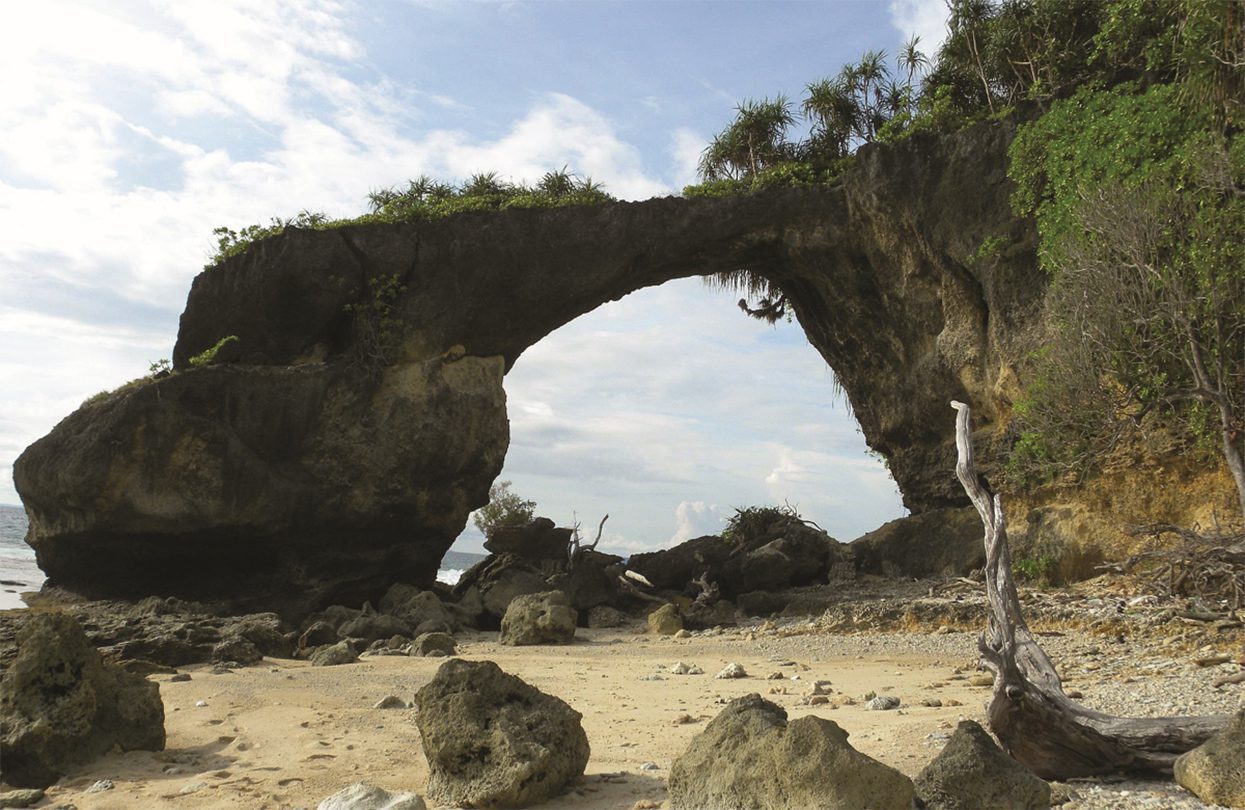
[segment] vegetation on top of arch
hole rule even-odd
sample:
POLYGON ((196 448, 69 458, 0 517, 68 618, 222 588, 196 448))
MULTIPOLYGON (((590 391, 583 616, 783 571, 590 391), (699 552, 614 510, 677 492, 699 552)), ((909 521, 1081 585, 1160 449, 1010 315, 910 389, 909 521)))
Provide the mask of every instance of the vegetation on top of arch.
POLYGON ((243 253, 252 243, 283 233, 288 229, 329 230, 349 225, 435 220, 463 212, 531 208, 550 208, 601 203, 614 200, 601 183, 570 173, 564 166, 561 170, 548 172, 533 186, 511 183, 501 179, 497 172, 478 173, 458 185, 435 180, 425 175, 408 182, 404 188, 391 187, 372 191, 368 196, 369 212, 353 218, 331 219, 324 213, 303 211, 293 218, 273 218, 268 225, 255 224, 236 230, 223 226, 212 230, 217 242, 215 251, 204 267, 209 270, 230 257, 243 253))

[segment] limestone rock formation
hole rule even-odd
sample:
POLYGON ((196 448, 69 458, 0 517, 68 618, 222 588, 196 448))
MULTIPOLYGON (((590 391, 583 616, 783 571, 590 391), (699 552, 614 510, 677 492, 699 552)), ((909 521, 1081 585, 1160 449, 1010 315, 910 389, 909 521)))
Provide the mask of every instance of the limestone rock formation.
POLYGON ((502 620, 500 631, 500 643, 515 646, 550 644, 570 644, 574 639, 578 616, 565 594, 558 590, 520 596, 510 603, 502 620))
POLYGON ((1049 784, 1006 754, 979 724, 966 720, 959 723, 955 732, 941 752, 924 768, 915 780, 916 792, 930 810, 974 810, 985 807, 1006 807, 1018 810, 1038 810, 1051 807, 1051 790, 1049 784))
POLYGON ((441 632, 430 632, 421 634, 412 641, 408 654, 412 656, 435 657, 454 656, 457 651, 456 642, 451 635, 441 632))
POLYGON ((788 723, 784 709, 754 694, 733 700, 692 742, 672 766, 669 784, 670 807, 700 810, 732 810, 743 807, 763 807, 772 810, 798 810, 811 807, 845 810, 867 807, 906 810, 912 806, 914 793, 912 781, 899 772, 855 750, 847 741, 848 734, 833 722, 811 714, 788 723))
POLYGON ((19 457, 13 476, 30 518, 29 540, 50 583, 91 596, 139 596, 155 593, 227 599, 237 608, 263 603, 292 618, 334 601, 353 604, 379 597, 395 580, 430 586, 440 559, 500 471, 509 440, 502 377, 524 350, 562 325, 608 301, 672 279, 746 268, 783 288, 807 337, 837 374, 869 445, 884 456, 913 512, 965 502, 950 476, 954 439, 942 412, 951 398, 972 402, 983 431, 991 431, 1017 392, 1016 365, 1026 354, 1045 279, 1035 266, 1033 226, 1009 214, 1006 153, 1016 122, 998 120, 946 136, 916 135, 896 145, 862 147, 851 170, 833 185, 772 189, 753 195, 469 213, 431 222, 353 225, 326 231, 291 228, 202 273, 194 280, 173 354, 174 372, 85 404, 19 457), (228 336, 237 336, 225 363, 191 368, 189 358, 228 336), (989 262, 973 259, 987 236, 1007 245, 989 262))
POLYGON ((1206 803, 1245 809, 1245 708, 1237 713, 1228 726, 1198 747, 1180 756, 1173 765, 1176 782, 1206 803))
POLYGON ((428 795, 435 802, 457 806, 523 808, 547 800, 561 793, 569 781, 582 775, 589 757, 589 744, 581 724, 581 715, 559 699, 543 693, 489 661, 471 662, 453 658, 441 666, 431 681, 416 693, 417 722, 430 770, 428 795))
POLYGON ((165 742, 164 713, 157 684, 102 661, 98 652, 91 646, 77 621, 63 613, 34 614, 18 635, 18 654, 0 682, 0 775, 6 783, 20 787, 47 787, 68 771, 118 746, 124 749, 162 750, 165 742))

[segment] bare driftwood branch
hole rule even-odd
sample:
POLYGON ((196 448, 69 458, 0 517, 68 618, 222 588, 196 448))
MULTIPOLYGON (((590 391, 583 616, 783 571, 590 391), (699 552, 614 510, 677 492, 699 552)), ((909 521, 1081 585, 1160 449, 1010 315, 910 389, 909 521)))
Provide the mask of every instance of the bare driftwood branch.
POLYGON ((595 539, 591 544, 583 545, 579 534, 580 523, 576 520, 573 525, 571 538, 568 545, 568 566, 571 570, 579 563, 585 552, 595 550, 601 539, 604 525, 610 515, 606 514, 600 521, 595 539))
POLYGON ((1176 757, 1197 746, 1228 723, 1228 715, 1202 717, 1120 718, 1092 711, 1067 698, 1054 666, 1024 621, 1012 570, 1004 513, 999 495, 989 493, 976 474, 970 432, 970 409, 965 403, 951 402, 956 411, 957 476, 982 519, 985 533, 987 599, 990 609, 988 625, 978 641, 984 664, 995 674, 994 691, 988 710, 989 724, 1010 754, 1045 779, 1063 779, 1125 771, 1170 771, 1176 757))

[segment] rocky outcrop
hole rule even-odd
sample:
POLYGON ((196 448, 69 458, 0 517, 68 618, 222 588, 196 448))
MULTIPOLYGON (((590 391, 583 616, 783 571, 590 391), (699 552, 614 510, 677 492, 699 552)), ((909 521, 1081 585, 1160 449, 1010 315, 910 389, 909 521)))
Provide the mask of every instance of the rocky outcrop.
POLYGON ((88 595, 201 594, 277 606, 289 613, 327 603, 373 601, 395 580, 430 585, 440 559, 500 470, 508 439, 501 377, 525 349, 565 323, 612 299, 677 278, 746 268, 783 288, 806 335, 836 373, 870 446, 886 457, 906 503, 915 512, 965 502, 949 471, 955 458, 948 400, 970 401, 985 432, 1006 414, 1017 389, 1015 366, 1030 348, 1027 333, 1045 281, 1034 260, 1032 228, 1009 215, 1006 153, 1014 122, 982 123, 952 136, 918 135, 894 145, 861 148, 853 168, 835 185, 776 189, 730 198, 665 199, 558 209, 467 213, 435 222, 355 225, 327 231, 288 229, 196 277, 174 349, 174 373, 87 403, 26 451, 15 465, 15 481, 30 516, 29 540, 51 582, 88 595), (225 364, 190 367, 189 358, 234 335, 225 364), (989 260, 976 256, 987 236, 1006 244, 989 260))
POLYGON ((733 810, 740 807, 792 810, 812 807, 847 810, 864 807, 906 810, 913 805, 913 783, 903 774, 855 750, 847 741, 848 734, 833 722, 811 714, 788 723, 785 710, 753 693, 731 702, 692 742, 672 766, 669 784, 670 807, 700 810, 733 810))
POLYGON ((162 750, 165 742, 164 711, 157 684, 103 661, 75 620, 66 614, 52 613, 32 616, 18 636, 18 654, 0 682, 0 776, 8 784, 20 787, 47 787, 69 771, 118 746, 123 750, 162 750))
POLYGON ((572 535, 572 529, 555 527, 553 521, 543 517, 538 517, 529 524, 520 526, 503 526, 490 529, 483 546, 493 554, 513 553, 527 560, 539 563, 543 560, 566 560, 572 535))
POLYGON ((944 749, 921 772, 915 780, 916 792, 930 810, 971 810, 988 807, 1006 807, 1018 810, 1043 810, 1051 806, 1051 790, 1049 784, 1006 754, 979 724, 968 720, 960 722, 944 749))
POLYGON ((417 722, 430 772, 427 794, 436 803, 458 806, 479 807, 524 807, 543 802, 561 793, 569 781, 582 775, 589 757, 589 744, 581 723, 581 715, 561 700, 545 694, 488 661, 470 662, 454 659, 442 665, 431 681, 416 693, 417 722))

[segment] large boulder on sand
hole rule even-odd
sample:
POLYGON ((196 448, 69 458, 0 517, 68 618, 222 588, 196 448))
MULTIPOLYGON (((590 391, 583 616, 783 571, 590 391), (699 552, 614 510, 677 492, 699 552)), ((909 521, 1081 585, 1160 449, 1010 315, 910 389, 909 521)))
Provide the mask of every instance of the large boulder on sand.
POLYGON ((582 775, 589 756, 589 744, 581 723, 581 715, 560 699, 545 694, 488 661, 474 662, 452 659, 441 666, 431 681, 416 693, 417 723, 430 771, 427 793, 434 802, 459 806, 490 807, 525 807, 542 802, 560 793, 569 781, 582 775))
POLYGON ((985 807, 1006 807, 1018 810, 1034 810, 1051 807, 1051 792, 1049 784, 1005 753, 978 723, 966 720, 959 723, 955 732, 942 751, 921 772, 915 781, 916 792, 931 810, 974 810, 985 807))
POLYGON ((670 776, 669 791, 671 807, 692 810, 735 810, 739 808, 766 808, 770 810, 800 810, 811 807, 850 810, 867 807, 906 810, 913 805, 913 783, 901 773, 855 750, 847 741, 848 734, 833 722, 810 714, 789 723, 784 709, 754 693, 733 701, 692 740, 684 754, 674 761, 670 776))
POLYGON ((530 594, 517 597, 510 603, 502 620, 500 631, 500 643, 515 646, 550 644, 570 644, 574 639, 578 616, 575 609, 571 607, 566 595, 559 591, 550 591, 542 593, 530 594))
POLYGON ((73 767, 84 764, 117 746, 123 749, 162 750, 165 742, 164 711, 157 684, 105 662, 90 644, 78 622, 67 614, 33 614, 17 636, 18 654, 0 682, 0 774, 5 782, 18 787, 48 787, 73 767))
POLYGON ((1174 775, 1177 782, 1204 802, 1245 809, 1245 708, 1237 713, 1228 725, 1200 746, 1180 756, 1174 764, 1174 775))
POLYGON ((484 624, 496 627, 512 600, 521 595, 549 591, 549 586, 544 576, 533 565, 517 555, 507 553, 488 557, 464 573, 454 588, 455 595, 464 603, 478 602, 482 611, 480 618, 484 624))

